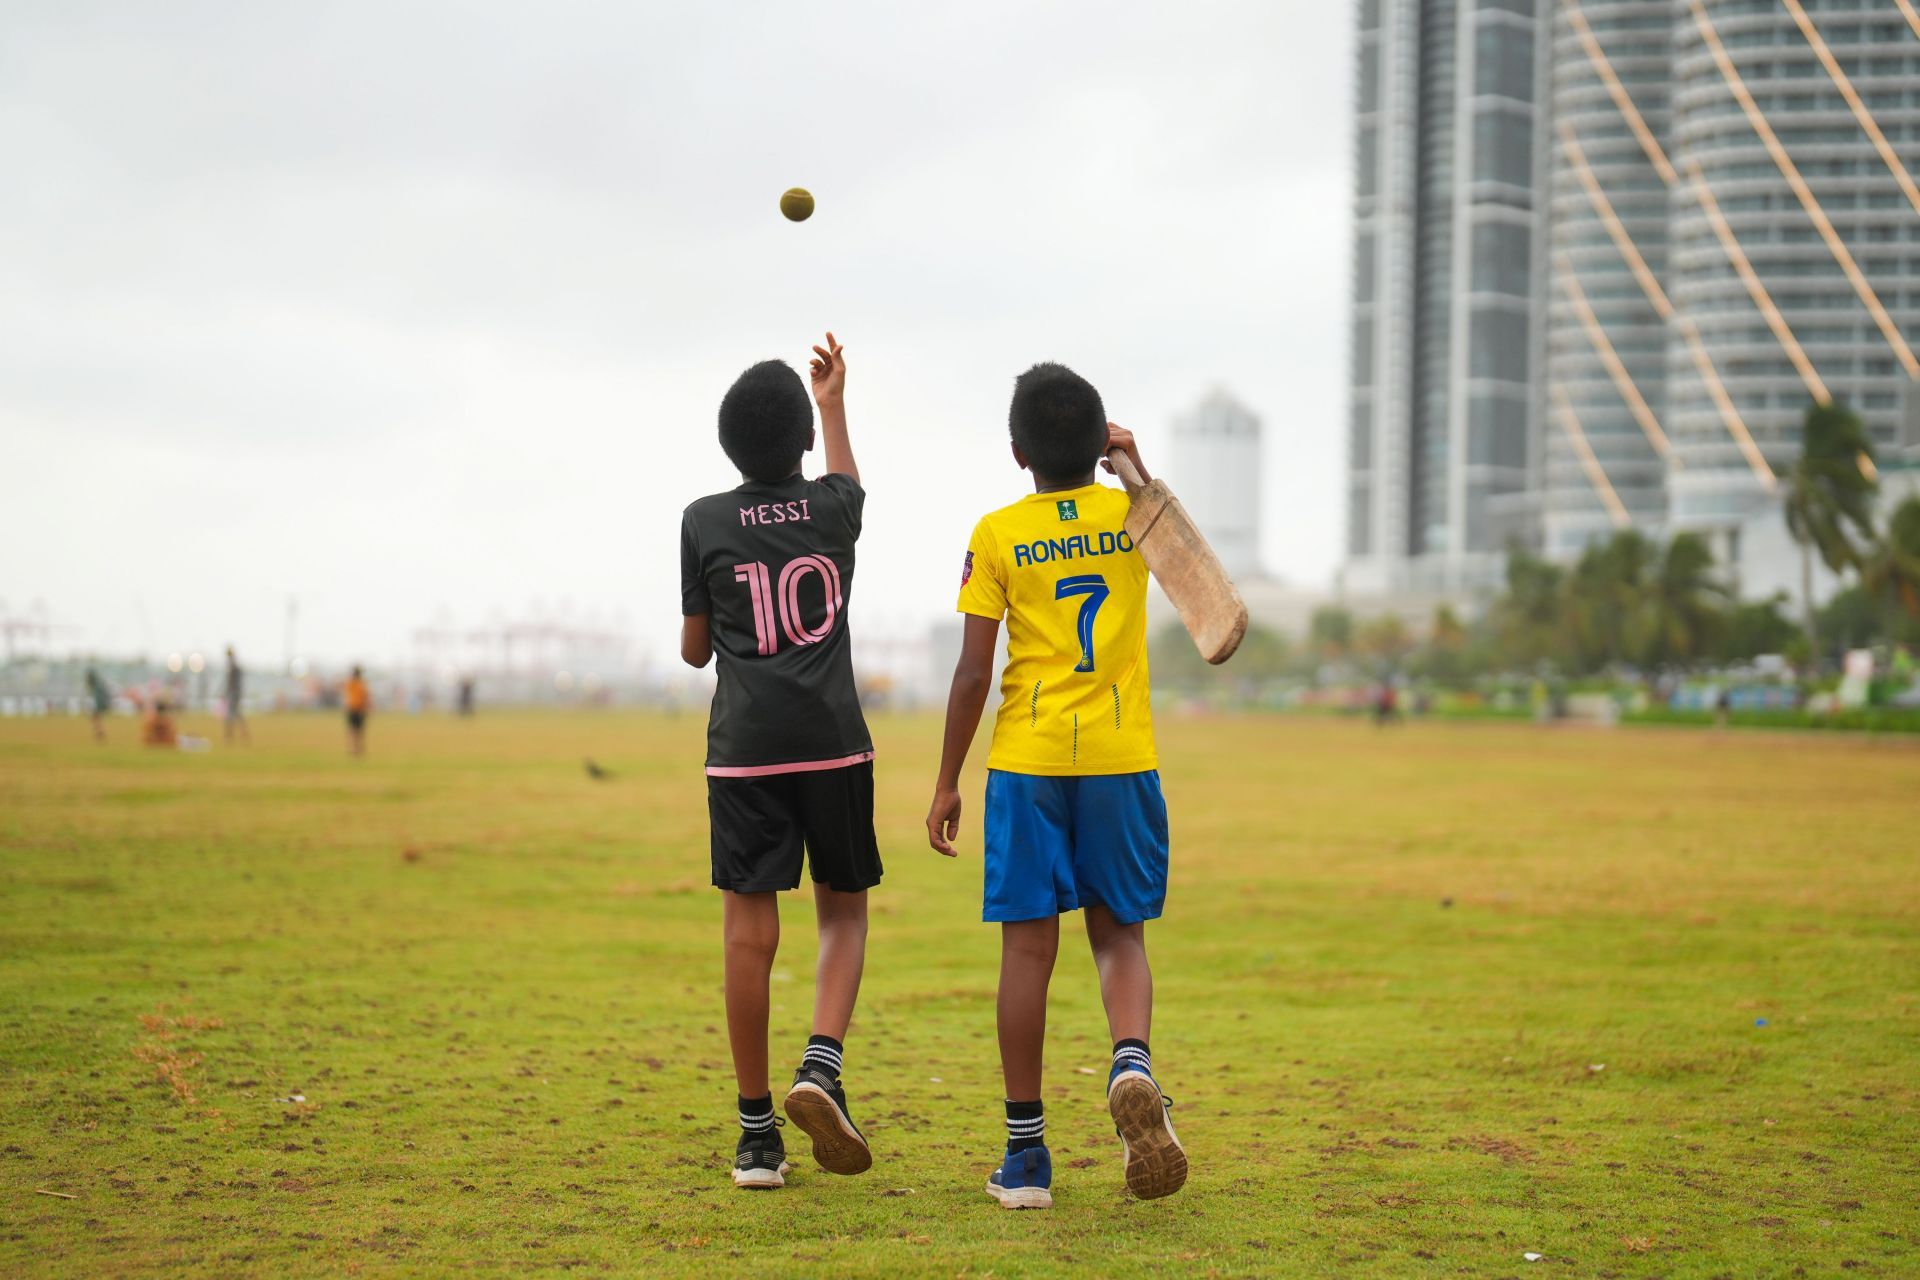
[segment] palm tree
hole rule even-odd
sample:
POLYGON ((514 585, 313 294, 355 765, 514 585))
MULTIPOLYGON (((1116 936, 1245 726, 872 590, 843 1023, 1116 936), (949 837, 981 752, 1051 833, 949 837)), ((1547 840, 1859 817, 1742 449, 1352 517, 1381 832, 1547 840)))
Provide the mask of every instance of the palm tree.
POLYGON ((1323 661, 1337 661, 1346 657, 1352 649, 1354 636, 1354 624, 1351 612, 1336 606, 1326 606, 1315 610, 1309 621, 1309 644, 1323 661))
POLYGON ((1386 670, 1395 669, 1414 649, 1413 635, 1399 614, 1389 613, 1367 622, 1355 636, 1355 648, 1378 660, 1386 670))
POLYGON ((1467 664, 1467 650, 1470 639, 1467 627, 1450 605, 1442 604, 1435 609, 1418 663, 1421 674, 1445 684, 1457 683, 1463 675, 1467 664))
POLYGON ((1591 545, 1582 553, 1566 583, 1566 614, 1572 631, 1573 647, 1582 670, 1596 670, 1631 656, 1630 624, 1639 611, 1642 591, 1654 565, 1657 551, 1653 543, 1633 529, 1619 531, 1605 543, 1591 545))
POLYGON ((1920 495, 1907 498, 1895 511, 1882 538, 1870 549, 1862 566, 1863 583, 1874 597, 1912 618, 1920 618, 1920 495))
POLYGON ((1872 536, 1871 511, 1876 488, 1871 438, 1861 420, 1846 406, 1830 402, 1810 406, 1805 415, 1801 456, 1785 477, 1784 511, 1789 531, 1802 550, 1803 599, 1809 643, 1816 665, 1821 657, 1812 593, 1812 558, 1816 550, 1827 567, 1837 574, 1861 562, 1861 544, 1872 536))
POLYGON ((1506 573, 1507 589, 1493 607, 1493 619, 1500 660, 1511 669, 1527 668, 1555 653, 1564 618, 1562 592, 1565 575, 1560 567, 1535 556, 1518 545, 1510 547, 1506 573))
POLYGON ((1644 663, 1685 662, 1701 655, 1715 642, 1724 623, 1729 591, 1713 577, 1713 557, 1707 543, 1697 534, 1679 533, 1668 543, 1643 579, 1631 632, 1633 649, 1644 663))

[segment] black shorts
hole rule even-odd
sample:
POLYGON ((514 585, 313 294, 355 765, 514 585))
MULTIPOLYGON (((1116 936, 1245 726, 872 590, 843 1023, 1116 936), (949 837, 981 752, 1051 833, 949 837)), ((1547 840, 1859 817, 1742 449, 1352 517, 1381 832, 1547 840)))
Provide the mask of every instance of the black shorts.
POLYGON ((836 769, 742 778, 708 776, 712 880, 716 888, 745 893, 796 889, 799 884, 804 850, 813 881, 842 892, 858 892, 879 884, 883 871, 874 832, 873 763, 869 761, 836 769))
POLYGON ((364 727, 366 716, 365 711, 349 710, 346 714, 346 723, 350 729, 358 730, 364 727))

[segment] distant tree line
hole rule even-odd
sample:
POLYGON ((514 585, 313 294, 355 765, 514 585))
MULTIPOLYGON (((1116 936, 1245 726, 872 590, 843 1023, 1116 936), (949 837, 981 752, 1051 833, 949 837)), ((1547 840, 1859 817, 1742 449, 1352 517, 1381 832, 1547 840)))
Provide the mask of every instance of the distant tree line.
POLYGON ((1802 456, 1781 478, 1787 527, 1802 551, 1803 598, 1810 600, 1815 556, 1847 584, 1823 606, 1791 619, 1785 594, 1761 601, 1738 601, 1719 574, 1708 542, 1685 532, 1663 542, 1628 529, 1586 549, 1573 566, 1560 566, 1516 547, 1509 555, 1504 589, 1474 619, 1440 606, 1419 633, 1397 614, 1362 620, 1339 606, 1318 609, 1300 640, 1256 625, 1226 668, 1206 668, 1175 624, 1155 648, 1156 675, 1174 685, 1309 678, 1334 664, 1368 679, 1398 673, 1444 685, 1463 685, 1488 676, 1542 672, 1575 678, 1622 667, 1644 671, 1715 667, 1743 663, 1763 654, 1782 654, 1799 669, 1832 666, 1845 650, 1879 644, 1920 645, 1920 497, 1908 497, 1881 526, 1874 519, 1879 477, 1870 436, 1859 419, 1842 405, 1811 406, 1804 422, 1802 456))

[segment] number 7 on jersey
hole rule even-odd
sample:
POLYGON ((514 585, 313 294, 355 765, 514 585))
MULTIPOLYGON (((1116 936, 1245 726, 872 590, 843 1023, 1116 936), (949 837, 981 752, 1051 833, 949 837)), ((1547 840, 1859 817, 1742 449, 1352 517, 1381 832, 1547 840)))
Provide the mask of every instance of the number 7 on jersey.
POLYGON ((1077 617, 1077 636, 1083 654, 1074 671, 1085 673, 1095 671, 1094 634, 1095 619, 1100 608, 1111 592, 1102 575, 1089 574, 1061 578, 1056 584, 1056 599, 1064 600, 1074 596, 1085 596, 1077 617))

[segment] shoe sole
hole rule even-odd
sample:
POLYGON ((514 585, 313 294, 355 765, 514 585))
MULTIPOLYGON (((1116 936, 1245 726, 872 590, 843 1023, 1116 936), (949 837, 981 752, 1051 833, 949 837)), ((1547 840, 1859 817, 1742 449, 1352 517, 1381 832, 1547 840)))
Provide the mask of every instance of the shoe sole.
POLYGON ((1011 1210, 1032 1209, 1049 1209, 1054 1204, 1049 1189, 1038 1187, 1031 1187, 1006 1189, 989 1183, 986 1188, 988 1194, 999 1202, 1000 1207, 1011 1210))
POLYGON ((1125 1178, 1130 1193, 1146 1201, 1171 1195, 1182 1187, 1188 1175, 1188 1158, 1174 1134, 1159 1087, 1145 1076, 1130 1072, 1121 1076, 1109 1093, 1109 1110, 1125 1146, 1125 1178))
POLYGON ((851 1125, 829 1095, 817 1086, 804 1082, 794 1086, 785 1097, 784 1108, 789 1119, 811 1139, 815 1161, 824 1169, 835 1174, 854 1175, 867 1171, 872 1165, 872 1155, 867 1143, 851 1125))
POLYGON ((733 1181, 736 1188, 747 1190, 770 1190, 784 1187, 784 1175, 789 1171, 791 1166, 783 1161, 777 1170, 759 1168, 746 1170, 734 1169, 732 1173, 733 1181))

